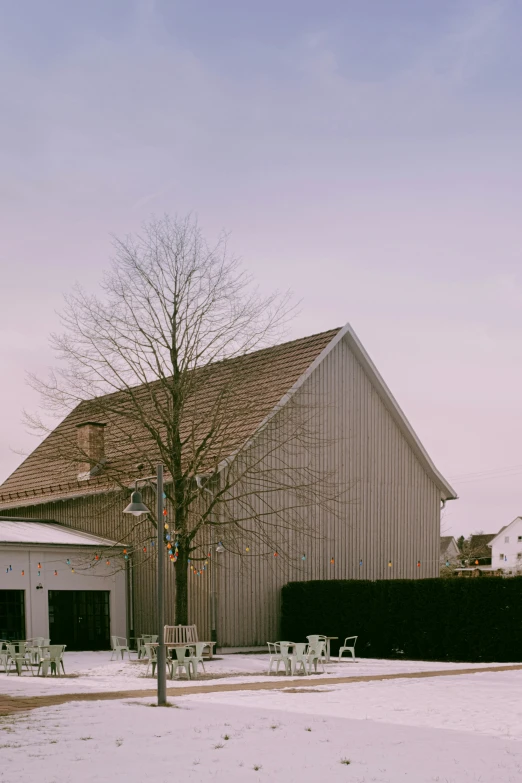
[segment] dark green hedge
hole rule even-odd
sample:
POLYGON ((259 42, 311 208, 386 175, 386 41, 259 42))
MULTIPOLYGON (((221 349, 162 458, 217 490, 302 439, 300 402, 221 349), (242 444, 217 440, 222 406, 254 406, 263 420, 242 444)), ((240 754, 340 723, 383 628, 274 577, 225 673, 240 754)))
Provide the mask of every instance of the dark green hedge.
MULTIPOLYGON (((343 580, 292 582, 282 588, 282 606, 281 639, 304 642, 309 634, 337 635, 342 642, 347 635, 359 635, 356 652, 359 657, 478 662, 512 662, 522 660, 522 577, 507 578, 467 578, 375 581, 343 580)), ((332 652, 336 654, 339 645, 332 643, 332 652)))

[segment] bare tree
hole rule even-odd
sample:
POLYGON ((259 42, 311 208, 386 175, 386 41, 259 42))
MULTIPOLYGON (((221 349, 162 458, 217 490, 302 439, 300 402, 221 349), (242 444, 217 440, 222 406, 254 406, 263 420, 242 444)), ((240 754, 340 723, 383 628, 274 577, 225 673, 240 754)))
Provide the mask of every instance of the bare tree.
MULTIPOLYGON (((226 539, 226 547, 241 555, 255 541, 257 551, 281 557, 296 557, 296 542, 304 535, 319 536, 318 516, 335 513, 344 493, 337 484, 334 473, 323 470, 321 424, 323 407, 311 401, 314 396, 301 389, 261 422, 258 416, 268 390, 256 386, 257 365, 249 361, 248 353, 276 342, 293 311, 288 294, 260 295, 238 261, 229 254, 225 237, 210 248, 193 218, 171 221, 168 217, 148 223, 139 237, 116 241, 116 257, 104 279, 102 296, 92 296, 77 287, 68 298, 61 318, 64 332, 51 338, 61 364, 45 381, 32 377, 32 382, 41 394, 47 409, 60 415, 80 405, 88 415, 107 425, 111 449, 106 463, 90 467, 114 487, 128 488, 136 473, 136 462, 143 464, 142 476, 151 476, 159 460, 166 468, 166 504, 172 519, 167 546, 176 566, 176 622, 188 622, 188 569, 206 563, 210 538, 226 539)), ((56 449, 69 460, 85 461, 89 456, 78 452, 76 444, 56 439, 56 449)), ((136 539, 150 537, 151 519, 139 521, 132 532, 136 539)))

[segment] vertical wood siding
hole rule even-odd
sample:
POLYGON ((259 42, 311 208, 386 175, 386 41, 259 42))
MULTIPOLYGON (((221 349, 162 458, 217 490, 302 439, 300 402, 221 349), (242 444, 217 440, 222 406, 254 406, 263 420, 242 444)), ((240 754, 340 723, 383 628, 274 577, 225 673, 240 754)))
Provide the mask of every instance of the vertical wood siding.
MULTIPOLYGON (((322 460, 323 468, 334 470, 340 488, 347 490, 347 499, 341 514, 331 518, 320 509, 310 509, 310 516, 320 535, 311 539, 288 533, 295 558, 259 557, 255 551, 241 557, 227 552, 218 556, 213 552, 208 569, 200 576, 189 574, 189 620, 197 624, 200 638, 210 639, 210 568, 216 568, 218 589, 218 641, 223 646, 260 646, 278 637, 281 587, 290 580, 331 579, 384 579, 437 577, 439 572, 440 491, 425 472, 361 366, 345 342, 341 340, 297 392, 322 408, 320 436, 331 445, 316 449, 316 459, 322 460)), ((22 508, 5 514, 30 518, 53 519, 79 529, 130 543, 126 537, 130 525, 121 512, 128 499, 119 493, 112 496, 100 496, 22 508)), ((155 631, 155 549, 146 556, 139 550, 134 557, 132 570, 134 619, 133 630, 136 635, 155 631)), ((174 624, 174 566, 167 560, 165 579, 167 624, 174 624)), ((153 497, 146 497, 145 503, 154 502, 153 497)), ((311 628, 310 634, 324 630, 311 628)))
MULTIPOLYGON (((280 589, 288 580, 333 579, 384 579, 437 577, 439 572, 440 491, 425 472, 361 366, 346 343, 341 341, 308 379, 298 393, 315 398, 323 411, 320 436, 330 443, 320 454, 325 470, 335 469, 340 487, 347 491, 347 500, 342 514, 328 517, 321 509, 311 510, 322 533, 322 538, 294 541, 297 559, 239 557, 226 553, 221 556, 218 614, 218 638, 224 646, 262 645, 278 637, 280 589), (300 550, 307 556, 304 562, 299 557, 300 550)), ((322 630, 310 628, 311 633, 322 630)))

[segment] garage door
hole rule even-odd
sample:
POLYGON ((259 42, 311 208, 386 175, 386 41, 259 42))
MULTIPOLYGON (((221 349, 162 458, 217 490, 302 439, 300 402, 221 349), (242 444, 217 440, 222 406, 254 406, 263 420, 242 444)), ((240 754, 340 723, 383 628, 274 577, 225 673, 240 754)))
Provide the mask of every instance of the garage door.
POLYGON ((110 614, 109 605, 110 591, 60 591, 50 590, 48 594, 49 598, 49 630, 52 644, 66 644, 68 650, 110 650, 110 614))
POLYGON ((0 639, 7 640, 25 640, 25 592, 22 590, 0 590, 0 639))

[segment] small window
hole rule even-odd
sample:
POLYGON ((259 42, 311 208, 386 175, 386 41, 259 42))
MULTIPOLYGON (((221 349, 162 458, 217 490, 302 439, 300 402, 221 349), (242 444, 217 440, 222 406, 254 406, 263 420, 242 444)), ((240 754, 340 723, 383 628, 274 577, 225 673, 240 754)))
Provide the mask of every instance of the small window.
POLYGON ((500 560, 503 560, 504 558, 504 554, 500 554, 499 556, 500 560))
POLYGON ((509 543, 509 536, 505 536, 504 541, 506 542, 504 543, 509 543))
POLYGON ((522 558, 522 552, 518 552, 520 553, 517 553, 517 560, 521 560, 522 558))
POLYGON ((518 542, 522 542, 522 536, 518 536, 518 542))

